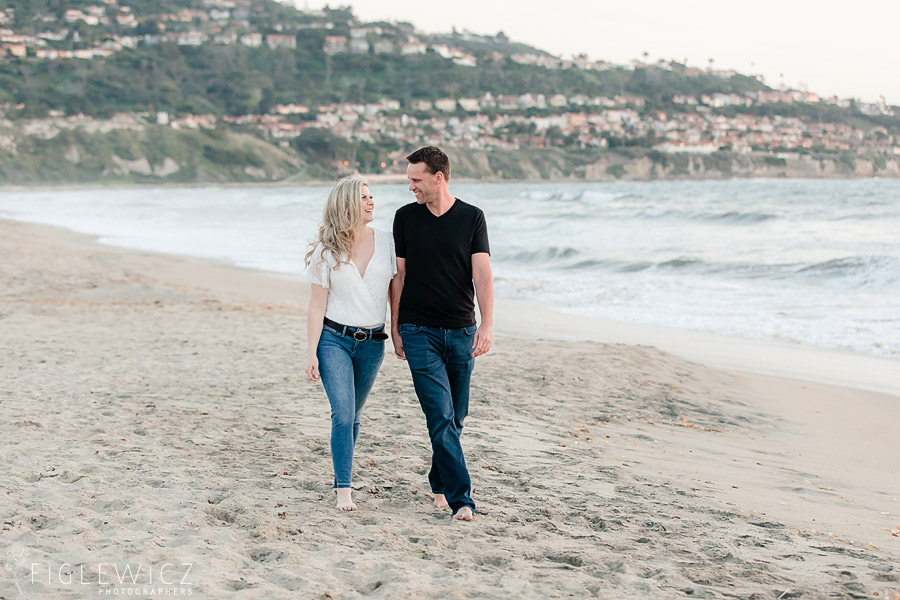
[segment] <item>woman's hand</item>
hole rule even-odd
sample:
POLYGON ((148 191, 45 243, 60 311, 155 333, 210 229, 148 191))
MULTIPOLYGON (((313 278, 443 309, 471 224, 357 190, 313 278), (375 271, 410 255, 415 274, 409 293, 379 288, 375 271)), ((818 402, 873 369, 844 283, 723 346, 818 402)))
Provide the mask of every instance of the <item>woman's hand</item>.
POLYGON ((307 365, 305 370, 309 381, 320 381, 319 364, 317 357, 317 349, 323 329, 323 321, 326 310, 329 290, 313 282, 311 286, 310 299, 307 314, 307 365))
POLYGON ((309 380, 314 381, 320 381, 319 367, 319 363, 317 357, 312 356, 308 358, 306 369, 306 374, 309 380))

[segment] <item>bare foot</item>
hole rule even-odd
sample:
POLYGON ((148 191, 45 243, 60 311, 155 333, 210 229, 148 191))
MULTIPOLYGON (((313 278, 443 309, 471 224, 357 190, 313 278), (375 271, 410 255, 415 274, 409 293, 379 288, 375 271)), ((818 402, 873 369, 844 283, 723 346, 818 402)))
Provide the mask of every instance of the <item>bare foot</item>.
POLYGON ((337 500, 336 509, 344 511, 353 511, 357 510, 357 506, 353 502, 351 498, 352 491, 351 488, 336 488, 337 496, 337 500))
POLYGON ((454 519, 464 521, 473 521, 474 517, 472 510, 469 507, 465 506, 460 508, 458 512, 453 516, 454 519))
POLYGON ((434 507, 442 509, 449 508, 449 505, 446 499, 444 494, 434 494, 434 507))

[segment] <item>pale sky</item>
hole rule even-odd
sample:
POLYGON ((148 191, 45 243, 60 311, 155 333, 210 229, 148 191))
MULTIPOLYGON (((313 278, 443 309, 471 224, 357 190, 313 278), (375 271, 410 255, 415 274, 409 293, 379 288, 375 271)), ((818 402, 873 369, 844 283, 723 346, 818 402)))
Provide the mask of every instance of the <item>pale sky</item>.
POLYGON ((900 0, 756 0, 748 3, 731 0, 647 0, 607 2, 600 0, 461 0, 416 2, 412 0, 338 0, 327 3, 316 0, 293 0, 297 7, 352 6, 355 14, 363 20, 405 20, 427 33, 446 33, 454 27, 489 36, 502 30, 510 39, 528 44, 563 57, 585 52, 589 57, 623 64, 648 52, 650 60, 665 59, 687 60, 689 65, 706 68, 713 57, 713 68, 733 69, 746 74, 763 74, 768 85, 806 89, 824 96, 836 95, 873 102, 883 95, 889 104, 900 105, 900 0))

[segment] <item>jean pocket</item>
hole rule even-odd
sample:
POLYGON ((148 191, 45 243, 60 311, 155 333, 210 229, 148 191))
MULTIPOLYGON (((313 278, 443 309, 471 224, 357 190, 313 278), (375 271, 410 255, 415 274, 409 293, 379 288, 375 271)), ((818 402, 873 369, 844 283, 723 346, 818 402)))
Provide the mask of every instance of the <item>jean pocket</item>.
POLYGON ((421 332, 423 328, 422 326, 413 324, 405 323, 401 323, 398 330, 402 333, 414 333, 421 332))
POLYGON ((472 326, 468 326, 463 328, 464 331, 467 336, 472 336, 476 333, 477 329, 477 328, 476 324, 472 326))

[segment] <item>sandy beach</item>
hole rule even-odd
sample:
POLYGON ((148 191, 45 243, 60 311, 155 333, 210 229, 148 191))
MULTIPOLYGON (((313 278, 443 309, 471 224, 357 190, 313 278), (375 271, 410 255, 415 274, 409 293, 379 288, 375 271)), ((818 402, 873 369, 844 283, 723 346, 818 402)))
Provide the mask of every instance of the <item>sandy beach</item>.
POLYGON ((321 386, 304 377, 306 285, 297 280, 218 264, 102 246, 86 236, 44 226, 0 221, 0 599, 25 597, 372 598, 900 598, 900 372, 895 361, 590 321, 515 302, 498 302, 494 349, 477 363, 463 441, 479 511, 473 523, 459 523, 432 506, 426 478, 430 457, 427 435, 405 363, 389 355, 364 412, 353 477, 358 512, 341 514, 332 507, 328 404, 321 386))

